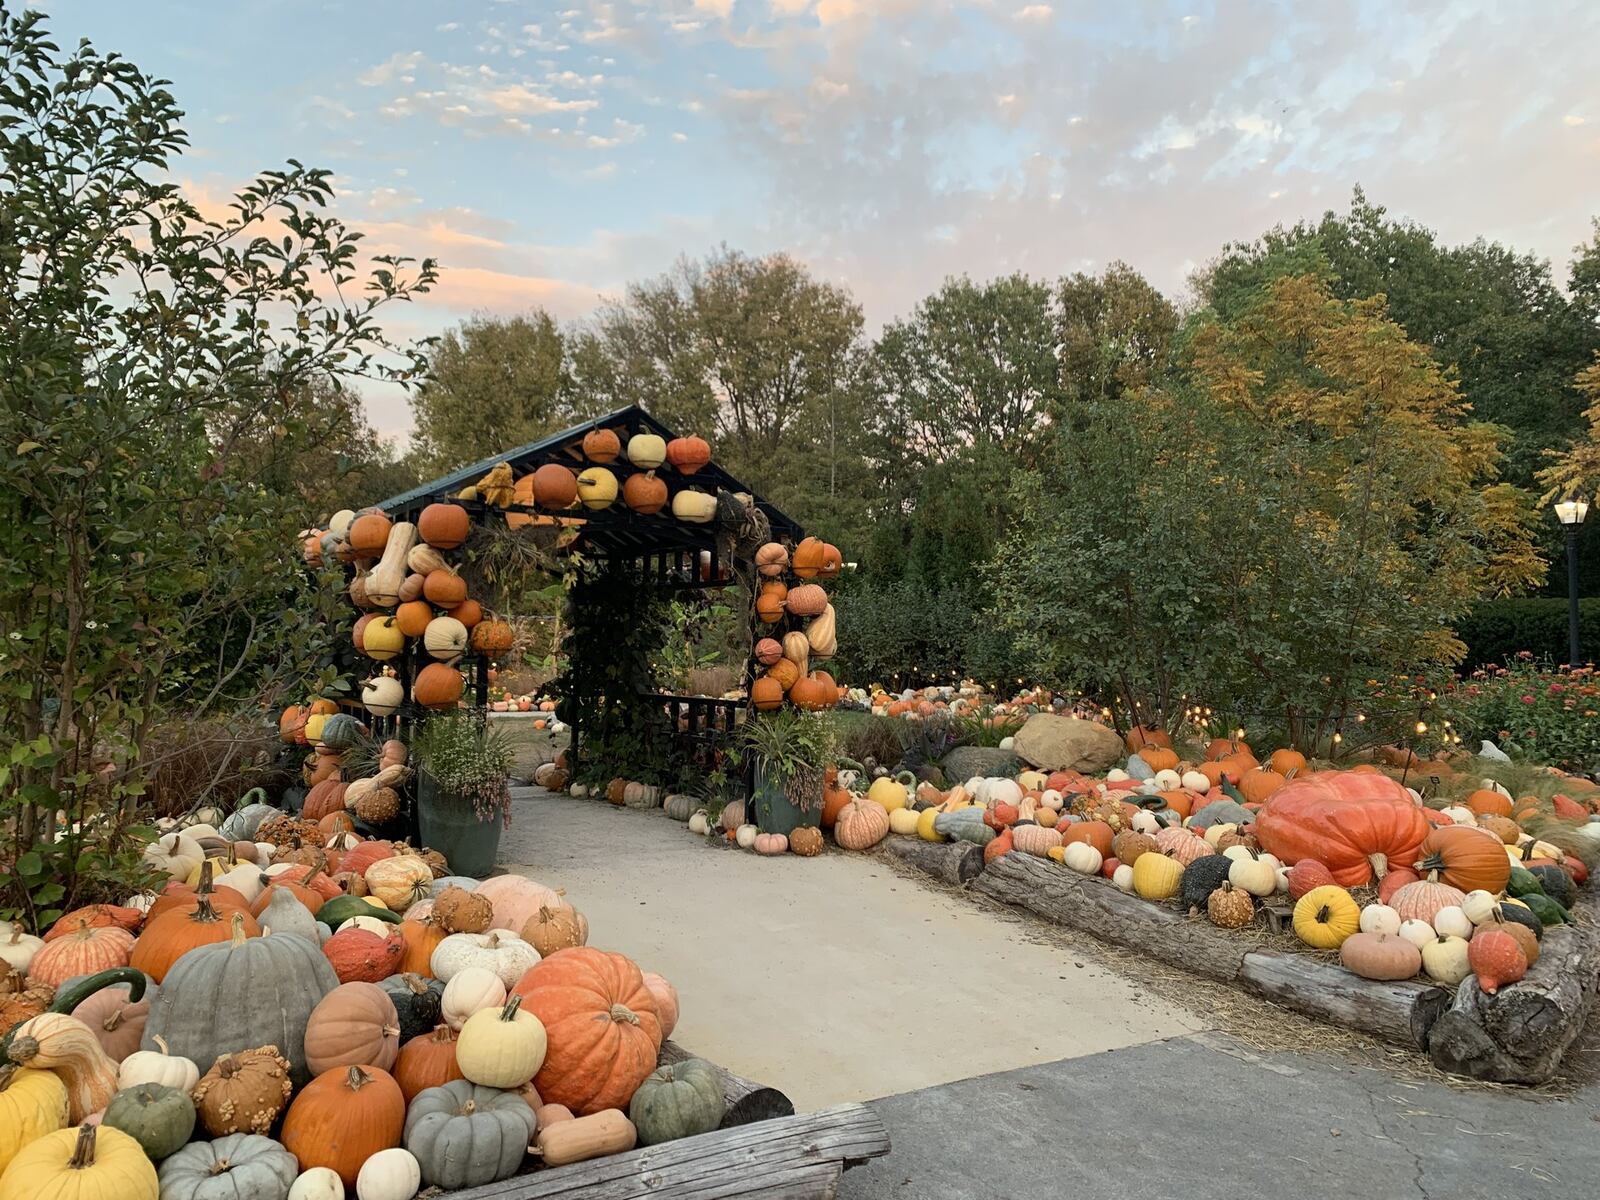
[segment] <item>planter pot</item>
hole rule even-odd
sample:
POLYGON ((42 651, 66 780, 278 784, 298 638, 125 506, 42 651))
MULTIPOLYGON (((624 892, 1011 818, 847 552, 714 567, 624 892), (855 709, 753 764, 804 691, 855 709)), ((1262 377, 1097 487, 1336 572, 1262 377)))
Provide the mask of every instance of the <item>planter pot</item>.
POLYGON ((809 811, 803 811, 792 803, 782 788, 768 783, 764 772, 758 765, 755 772, 753 803, 756 825, 761 832, 788 834, 795 828, 803 826, 820 827, 822 803, 822 792, 820 780, 814 802, 809 811))
POLYGON ((483 878, 489 875, 495 866, 503 822, 499 816, 486 820, 478 819, 470 801, 441 791, 433 779, 424 772, 418 772, 417 815, 421 844, 445 855, 451 874, 483 878))

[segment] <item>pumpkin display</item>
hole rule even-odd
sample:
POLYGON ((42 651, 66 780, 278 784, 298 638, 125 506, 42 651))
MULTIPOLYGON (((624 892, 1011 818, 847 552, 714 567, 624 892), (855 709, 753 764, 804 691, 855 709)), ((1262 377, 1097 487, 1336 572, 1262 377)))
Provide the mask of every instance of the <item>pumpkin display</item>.
POLYGON ((695 436, 673 438, 666 446, 666 457, 669 464, 681 474, 692 475, 711 462, 711 449, 705 439, 695 436))
POLYGON ((1425 876, 1435 873, 1446 884, 1463 892, 1479 889, 1497 893, 1505 889, 1509 879, 1511 865, 1499 839, 1474 829, 1442 826, 1431 830, 1421 844, 1415 869, 1425 876))
POLYGON ((416 1157, 424 1184, 448 1190, 475 1187, 505 1179, 516 1173, 536 1130, 535 1114, 517 1093, 481 1086, 458 1079, 424 1091, 411 1102, 403 1130, 404 1146, 416 1157))
POLYGON ((540 1020, 548 1036, 548 1052, 534 1082, 542 1097, 584 1115, 622 1106, 655 1067, 662 1036, 656 1005, 638 967, 626 957, 585 947, 560 950, 528 970, 512 989, 523 998, 523 1007, 540 1020))
POLYGON ((172 1155, 190 1139, 196 1120, 195 1106, 186 1091, 175 1086, 146 1082, 119 1090, 112 1098, 102 1117, 102 1126, 121 1130, 135 1139, 152 1160, 158 1161, 172 1155))
POLYGON ((467 510, 458 504, 436 502, 425 506, 416 523, 418 536, 429 545, 441 550, 455 549, 464 543, 470 534, 471 524, 467 510))
POLYGON ((453 667, 436 662, 425 665, 415 678, 413 685, 413 699, 421 706, 431 709, 441 709, 453 707, 459 700, 464 689, 464 681, 460 672, 453 667))
POLYGON ((1360 886, 1384 875, 1391 865, 1410 866, 1430 828, 1410 793, 1398 783, 1379 773, 1324 771, 1298 776, 1277 789, 1256 813, 1255 833, 1262 847, 1287 864, 1294 865, 1304 858, 1313 858, 1327 865, 1339 886, 1360 886))
POLYGON ((1387 981, 1410 979, 1420 972, 1422 965, 1421 953, 1415 945, 1391 932, 1374 932, 1362 931, 1351 935, 1339 945, 1341 963, 1353 973, 1364 979, 1387 981))
POLYGON ((305 1027, 304 1040, 306 1062, 312 1073, 319 1076, 336 1068, 353 1065, 378 1067, 386 1071, 394 1062, 399 1050, 399 1019, 393 1003, 386 992, 374 983, 352 982, 339 985, 327 994, 311 1013, 305 1027))
POLYGON ((457 1032, 447 1024, 440 1024, 433 1031, 409 1040, 402 1046, 392 1073, 402 1090, 408 1105, 422 1092, 463 1078, 456 1056, 457 1032))
POLYGON ((1254 901, 1249 893, 1226 880, 1207 897, 1206 908, 1207 915, 1211 922, 1222 928, 1235 929, 1250 924, 1254 917, 1254 901))
POLYGON ((31 957, 26 972, 33 982, 58 987, 68 979, 129 965, 131 957, 151 934, 149 930, 136 943, 132 934, 122 927, 114 925, 96 926, 81 924, 71 932, 45 942, 31 957))
POLYGON ((1292 922, 1295 932, 1303 942, 1317 949, 1338 949, 1346 939, 1360 931, 1361 911, 1354 898, 1343 888, 1330 884, 1317 887, 1303 894, 1294 906, 1292 922))
POLYGON ((213 1137, 242 1133, 267 1134, 293 1094, 289 1064, 275 1046, 267 1045, 219 1057, 191 1092, 200 1125, 213 1137))
POLYGON ((571 905, 563 903, 558 905, 542 905, 522 928, 520 936, 543 956, 547 956, 561 949, 586 945, 589 929, 587 918, 571 905))
POLYGON ((660 1066, 640 1083, 629 1104, 628 1115, 637 1132, 639 1143, 648 1146, 712 1131, 719 1127, 727 1109, 720 1075, 710 1064, 700 1059, 693 1058, 660 1066))
POLYGON ((8 1064, 0 1067, 0 1174, 23 1147, 45 1135, 65 1128, 69 1121, 69 1107, 66 1086, 51 1070, 29 1069, 8 1064))
POLYGON ((399 1086, 386 1071, 374 1067, 353 1065, 329 1070, 318 1075, 296 1095, 285 1117, 280 1139, 284 1147, 295 1156, 301 1169, 325 1166, 338 1174, 346 1188, 353 1188, 364 1164, 376 1153, 399 1146, 404 1126, 405 1100, 399 1086))
POLYGON ((156 1169, 137 1140, 120 1130, 86 1123, 77 1128, 68 1128, 48 1133, 29 1143, 15 1155, 0 1181, 0 1200, 159 1200, 160 1192, 156 1169))
POLYGON ((517 1088, 533 1079, 545 1061, 549 1041, 544 1026, 533 1014, 522 1011, 522 996, 512 992, 501 1008, 481 1010, 469 1017, 460 1030, 456 1048, 456 1060, 463 1077, 475 1084, 497 1088, 517 1088))

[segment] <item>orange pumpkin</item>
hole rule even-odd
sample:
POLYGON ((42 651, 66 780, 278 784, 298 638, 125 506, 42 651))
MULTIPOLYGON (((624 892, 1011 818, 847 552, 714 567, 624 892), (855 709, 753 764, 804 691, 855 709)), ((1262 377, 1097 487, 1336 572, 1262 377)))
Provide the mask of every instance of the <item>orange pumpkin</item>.
POLYGON ((1103 858, 1110 855, 1115 832, 1109 824, 1103 821, 1080 821, 1066 826, 1062 833, 1063 844, 1085 842, 1101 853, 1103 858))
POLYGON ((401 1090, 408 1105, 421 1091, 463 1078, 456 1056, 457 1032, 445 1024, 440 1024, 432 1032, 414 1037, 403 1046, 395 1064, 393 1075, 401 1090))
POLYGON ((397 1081, 385 1071, 374 1067, 350 1066, 327 1070, 308 1083, 293 1100, 286 1115, 279 1140, 297 1158, 301 1172, 314 1167, 328 1167, 340 1176, 346 1188, 353 1191, 361 1167, 373 1154, 399 1146, 404 1123, 406 1099, 397 1081))
POLYGON ((399 973, 410 973, 432 978, 431 959, 433 951, 447 935, 447 931, 430 919, 420 920, 403 920, 398 928, 404 943, 404 950, 400 965, 395 969, 399 973))
POLYGON ((1207 745, 1204 756, 1207 761, 1215 761, 1241 753, 1248 754, 1250 750, 1249 744, 1239 739, 1227 738, 1215 738, 1207 745))
POLYGON ((343 812, 347 785, 336 775, 315 784, 306 794, 301 815, 303 820, 320 822, 323 818, 343 812))
POLYGON ((1263 848, 1291 866, 1303 858, 1314 858, 1328 866, 1341 887, 1360 886, 1383 876, 1391 864, 1409 866, 1417 858, 1417 849, 1429 835, 1429 825, 1407 790, 1383 775, 1327 771, 1303 775, 1277 789, 1257 813, 1256 834, 1263 848))
POLYGON ((94 904, 69 911, 59 918, 42 937, 47 943, 87 926, 96 928, 114 926, 136 933, 145 915, 135 908, 108 904, 94 904))
POLYGON ((1168 747, 1147 746, 1138 752, 1140 757, 1154 771, 1172 770, 1177 768, 1180 761, 1177 754, 1168 747))
POLYGON ((194 909, 190 911, 172 910, 150 921, 135 944, 126 964, 142 971, 159 983, 183 954, 198 947, 232 940, 232 922, 239 921, 246 937, 260 936, 260 926, 252 915, 238 911, 219 912, 214 906, 210 894, 209 878, 203 878, 194 909))
POLYGON ((1268 761, 1269 768, 1279 774, 1287 777, 1293 772, 1304 771, 1307 765, 1307 761, 1304 755, 1294 749, 1280 748, 1272 753, 1268 761))
POLYGON ((530 968, 512 990, 523 998, 522 1008, 540 1019, 547 1033, 550 1049, 534 1082, 545 1102, 563 1105, 580 1115, 625 1107, 640 1083, 654 1070, 662 1036, 658 1009, 638 967, 624 956, 587 947, 563 948, 530 968))
POLYGON ((1421 844, 1415 869, 1425 876, 1435 871, 1443 882, 1464 892, 1480 889, 1495 893, 1502 891, 1509 881, 1510 863, 1500 839, 1486 831, 1466 826, 1440 826, 1432 830, 1421 844))
POLYGON ((58 988, 68 979, 130 964, 130 952, 145 941, 144 936, 136 943, 132 934, 119 926, 95 926, 82 924, 75 930, 44 945, 33 957, 29 965, 27 975, 29 982, 58 988))
POLYGON ((1480 789, 1471 793, 1466 799, 1466 807, 1477 816, 1492 816, 1510 818, 1512 814, 1512 804, 1509 797, 1490 789, 1480 789))
POLYGON ((1240 790, 1248 803, 1262 804, 1286 782, 1284 776, 1274 771, 1257 767, 1245 772, 1239 782, 1240 790))
POLYGON ((1125 736, 1125 745, 1130 753, 1141 753, 1146 747, 1163 748, 1171 748, 1171 737, 1164 729, 1154 727, 1134 726, 1125 736))
POLYGON ((431 605, 423 600, 417 599, 399 605, 395 612, 395 621, 401 632, 407 638, 422 637, 428 625, 434 618, 434 611, 431 605))
POLYGON ((448 615, 457 620, 469 630, 474 630, 477 625, 483 618, 484 613, 481 605, 477 600, 469 598, 460 604, 448 609, 448 615))

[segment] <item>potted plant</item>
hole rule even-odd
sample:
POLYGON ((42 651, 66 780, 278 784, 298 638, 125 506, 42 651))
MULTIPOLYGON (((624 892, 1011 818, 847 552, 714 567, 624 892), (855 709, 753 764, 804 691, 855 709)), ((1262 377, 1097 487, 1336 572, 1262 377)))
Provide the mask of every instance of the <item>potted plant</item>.
POLYGON ((430 715, 413 737, 412 754, 418 773, 418 823, 421 842, 445 855, 452 873, 483 878, 494 868, 502 827, 509 822, 509 776, 515 753, 505 735, 478 710, 457 710, 430 715))
POLYGON ((754 822, 762 832, 787 834, 797 827, 820 825, 825 767, 834 758, 835 740, 832 724, 824 714, 796 712, 785 709, 753 715, 744 723, 735 753, 741 763, 747 755, 754 766, 754 822))

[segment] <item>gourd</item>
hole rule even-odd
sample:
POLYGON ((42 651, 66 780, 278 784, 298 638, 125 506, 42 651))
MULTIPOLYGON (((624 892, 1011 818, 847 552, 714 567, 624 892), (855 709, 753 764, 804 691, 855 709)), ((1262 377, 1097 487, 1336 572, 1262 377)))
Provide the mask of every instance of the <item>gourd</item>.
POLYGON ((540 1020, 547 1034, 548 1050, 534 1083, 543 1098, 585 1115, 625 1104, 643 1079, 655 1068, 662 1036, 655 1002, 637 966, 626 957, 586 947, 568 949, 536 964, 512 989, 523 998, 522 1007, 540 1020))
POLYGON ((319 1075, 344 1066, 374 1066, 386 1070, 394 1063, 399 1047, 399 1021, 394 1005, 387 994, 374 983, 353 982, 340 985, 327 994, 310 1014, 304 1036, 306 1060, 311 1071, 319 1075))
POLYGON ((164 1037, 157 1035, 151 1039, 154 1044, 153 1049, 136 1051, 121 1062, 117 1079, 119 1090, 126 1090, 148 1083, 158 1084, 187 1093, 198 1083, 200 1073, 195 1062, 186 1057, 171 1054, 164 1037))
POLYGON ((200 1080, 192 1094, 200 1124, 213 1138, 238 1133, 268 1134, 292 1094, 288 1062, 280 1055, 276 1046, 269 1045, 220 1057, 200 1080))
MULTIPOLYGON (((372 917, 397 925, 401 922, 401 916, 387 908, 372 904, 366 898, 345 894, 326 901, 317 911, 316 920, 331 927, 336 928, 356 916, 372 917)), ((266 924, 266 912, 262 920, 266 924)))
POLYGON ((1347 938, 1340 946, 1341 963, 1359 977, 1371 980, 1400 980, 1412 978, 1422 969, 1421 951, 1412 943, 1389 932, 1359 932, 1347 938))
POLYGON ((11 1032, 7 1052, 10 1062, 24 1067, 53 1071, 67 1088, 70 1122, 75 1123, 104 1108, 117 1090, 118 1067, 105 1053, 86 1025, 65 1013, 45 1012, 26 1021, 11 1032))
POLYGON ((1519 981, 1526 975, 1529 963, 1524 951, 1512 936, 1504 932, 1490 929, 1472 938, 1468 948, 1468 963, 1481 989, 1489 995, 1494 995, 1501 986, 1519 981))
POLYGON ((693 834, 704 835, 709 834, 710 828, 706 815, 703 811, 696 811, 689 816, 687 823, 688 831, 693 834))
POLYGON ((21 1068, 13 1064, 0 1066, 0 1174, 24 1146, 45 1135, 65 1128, 69 1121, 69 1102, 65 1084, 50 1070, 21 1068))
POLYGON ((1178 894, 1186 870, 1176 859, 1158 852, 1141 853, 1132 867, 1132 883, 1134 891, 1141 897, 1148 900, 1168 899, 1178 894))
POLYGON ((420 1166, 414 1156, 404 1148, 397 1147, 375 1153, 362 1164, 357 1176, 356 1189, 357 1200, 412 1200, 421 1185, 420 1166))
POLYGON ((1122 892, 1129 893, 1133 892, 1133 868, 1124 864, 1119 863, 1112 875, 1112 883, 1122 892))
POLYGON ((1068 868, 1083 874, 1097 874, 1103 863, 1103 858, 1100 852, 1087 842, 1075 842, 1065 846, 1062 861, 1068 868))
POLYGON ((379 985, 395 1007, 400 1028, 401 1045, 434 1029, 442 1018, 442 998, 445 986, 442 982, 413 973, 407 972, 392 975, 380 981, 379 985))
POLYGON ((404 1144, 420 1165, 422 1179, 428 1186, 451 1190, 479 1186, 514 1176, 536 1131, 536 1117, 520 1095, 458 1080, 421 1092, 411 1103, 404 1127, 404 1144))
POLYGON ((173 1051, 193 1060, 204 1073, 220 1056, 269 1043, 278 1046, 291 1065, 291 1077, 299 1082, 308 1078, 304 1047, 306 1025, 317 1004, 340 984, 318 946, 300 937, 245 938, 237 915, 231 941, 196 948, 177 962, 152 1006, 142 1045, 153 1049, 155 1036, 163 1036, 173 1051), (260 980, 273 980, 272 989, 262 988, 260 980))
POLYGON ((1337 949, 1347 938, 1360 931, 1361 912, 1356 902, 1347 891, 1336 885, 1325 885, 1309 891, 1296 902, 1292 921, 1295 932, 1306 944, 1318 949, 1337 949))
POLYGON ((1429 978, 1449 986, 1460 983, 1471 971, 1469 960, 1469 943, 1460 938, 1452 937, 1439 937, 1429 942, 1421 948, 1422 966, 1429 978))
POLYGON ((235 1133, 210 1142, 197 1142, 182 1148, 161 1163, 159 1174, 162 1200, 286 1200, 300 1170, 296 1158, 279 1143, 263 1135, 235 1133))
POLYGON ((432 871, 422 859, 412 854, 403 854, 382 859, 365 868, 364 876, 372 895, 394 912, 403 911, 411 905, 429 897, 433 878, 432 871))
POLYGON ((674 495, 671 502, 671 511, 674 517, 684 522, 701 524, 708 523, 714 518, 716 511, 716 500, 714 496, 696 490, 685 488, 674 495))
MULTIPOLYGON (((938 812, 933 823, 934 830, 943 837, 984 846, 995 837, 995 831, 984 822, 982 808, 969 807, 950 812, 938 812)), ((1047 853, 1050 844, 1060 845, 1060 836, 1052 829, 1035 826, 1030 828, 1039 829, 1042 835, 1054 835, 1053 844, 1047 836, 1042 839, 1046 848, 1039 853, 1047 853)), ((1014 845, 1016 833, 1031 827, 1021 826, 1013 831, 1014 845)), ((891 822, 894 816, 891 812, 891 822)))
POLYGON ((481 967, 467 967, 446 983, 441 1000, 441 1015, 451 1028, 459 1030, 474 1013, 489 1008, 499 1008, 506 1000, 507 990, 500 978, 491 970, 481 967))
POLYGON ((1233 863, 1222 855, 1212 854, 1195 860, 1182 869, 1179 898, 1184 909, 1205 911, 1211 893, 1228 880, 1233 863))
POLYGON ((1392 907, 1381 904, 1368 904, 1361 912, 1359 923, 1359 932, 1392 935, 1398 934, 1402 921, 1401 917, 1392 907))
POLYGON ((363 1164, 377 1153, 399 1146, 404 1123, 405 1101, 397 1083, 383 1069, 351 1065, 319 1074, 296 1095, 285 1117, 280 1140, 303 1168, 321 1166, 335 1170, 347 1188, 354 1187, 363 1164))
POLYGON ((455 1053, 457 1034, 448 1024, 441 1024, 433 1032, 408 1040, 402 1047, 394 1068, 393 1074, 409 1105, 420 1093, 463 1078, 455 1053))
POLYGON ((540 1129, 531 1152, 539 1156, 546 1166, 563 1166, 632 1149, 637 1142, 637 1133, 633 1125, 620 1109, 609 1108, 569 1121, 562 1121, 540 1129))
POLYGON ((1416 860, 1421 843, 1429 834, 1428 822, 1405 788, 1381 773, 1325 771, 1300 775, 1278 788, 1256 813, 1255 830, 1262 847, 1290 865, 1304 858, 1314 858, 1328 866, 1338 884, 1347 887, 1363 885, 1386 873, 1390 864, 1408 865, 1416 860))
POLYGON ((404 953, 405 941, 396 930, 386 938, 362 928, 346 928, 334 934, 323 946, 323 950, 341 983, 361 982, 376 983, 397 972, 404 953))
POLYGON ((1570 908, 1577 898, 1576 887, 1572 877, 1559 866, 1547 865, 1531 865, 1526 868, 1530 874, 1534 876, 1545 895, 1565 908, 1570 908))
POLYGON ((659 1067, 641 1083, 630 1101, 628 1116, 636 1131, 640 1144, 648 1146, 712 1131, 719 1127, 727 1108, 720 1077, 714 1068, 704 1060, 693 1058, 659 1067))
POLYGON ((337 1173, 327 1167, 315 1167, 301 1173, 289 1190, 288 1200, 346 1200, 345 1186, 337 1173))
MULTIPOLYGON (((277 815, 279 810, 267 804, 257 802, 244 804, 222 822, 219 831, 221 836, 232 841, 253 841, 262 822, 268 818, 277 815)), ((258 789, 254 789, 253 794, 264 794, 258 789)))
POLYGON ((102 1125, 121 1130, 135 1139, 152 1160, 158 1161, 172 1154, 189 1141, 196 1121, 195 1107, 187 1092, 176 1087, 155 1083, 143 1083, 120 1091, 109 1102, 102 1120, 102 1125))
POLYGON ((751 824, 743 824, 735 832, 735 842, 741 849, 752 849, 760 831, 758 826, 751 824))
POLYGON ((390 527, 379 563, 366 576, 366 595, 373 604, 382 608, 393 608, 399 601, 401 587, 408 574, 406 558, 417 541, 417 527, 409 522, 398 522, 390 527))
MULTIPOLYGON (((547 956, 561 949, 586 945, 589 931, 588 918, 569 904, 562 903, 554 906, 541 906, 538 911, 522 928, 521 937, 543 956, 547 956)), ((753 844, 753 833, 749 839, 753 844)))
POLYGON ((1335 883, 1333 875, 1326 865, 1314 859, 1302 859, 1288 870, 1288 893, 1291 899, 1296 901, 1307 892, 1314 888, 1335 883))
POLYGON ((461 1029, 456 1048, 456 1060, 463 1077, 473 1083, 492 1088, 517 1088, 534 1078, 545 1060, 548 1042, 544 1025, 532 1014, 521 1010, 522 996, 512 993, 500 1010, 482 1010, 469 1017, 461 1029))
POLYGON ((1242 928, 1254 919, 1254 903, 1249 893, 1226 880, 1207 899, 1206 908, 1207 915, 1211 922, 1223 928, 1242 928))
POLYGON ((68 1128, 49 1133, 22 1147, 0 1178, 0 1200, 160 1200, 157 1171, 136 1140, 119 1130, 86 1123, 78 1128, 68 1128))
POLYGON ((484 934, 452 934, 443 939, 433 953, 430 960, 432 975, 447 982, 461 971, 471 967, 482 967, 492 971, 508 989, 541 959, 539 952, 520 937, 503 929, 492 929, 484 934))

